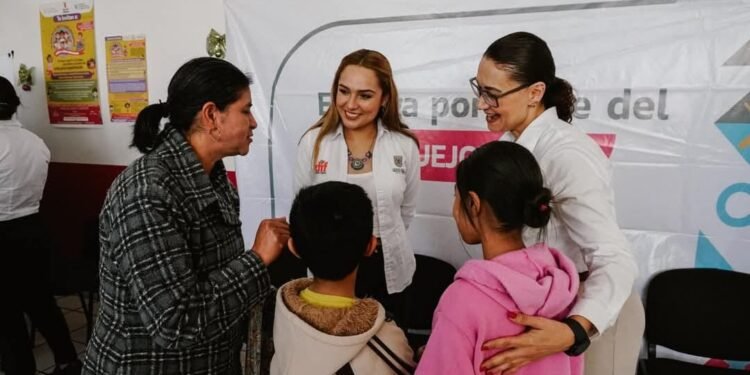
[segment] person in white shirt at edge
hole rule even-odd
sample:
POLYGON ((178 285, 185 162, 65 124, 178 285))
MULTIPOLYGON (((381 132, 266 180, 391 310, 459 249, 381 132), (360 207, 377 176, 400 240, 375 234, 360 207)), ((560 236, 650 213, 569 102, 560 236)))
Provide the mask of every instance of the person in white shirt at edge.
POLYGON ((80 374, 81 368, 65 319, 53 296, 49 264, 52 254, 46 226, 39 213, 40 203, 47 177, 50 152, 43 140, 33 133, 23 128, 21 123, 13 117, 20 102, 11 82, 0 76, 0 295, 4 296, 3 306, 0 310, 0 342, 3 370, 8 375, 35 374, 37 365, 33 349, 34 339, 29 339, 24 313, 29 316, 31 322, 45 338, 54 356, 55 367, 51 375, 67 375, 80 374))
POLYGON ((404 305, 402 292, 411 282, 416 266, 414 254, 407 238, 406 231, 415 214, 420 173, 418 140, 401 120, 398 108, 398 95, 390 64, 385 56, 375 51, 362 49, 351 53, 343 58, 336 72, 331 90, 333 104, 325 113, 301 138, 298 149, 293 190, 327 181, 344 181, 361 186, 367 193, 373 204, 374 218, 373 234, 378 238, 379 244, 375 254, 364 261, 360 266, 356 284, 357 297, 372 297, 382 303, 398 323, 402 323, 404 305))
MULTIPOLYGON (((582 280, 579 298, 569 315, 563 322, 518 313, 512 321, 527 327, 527 331, 517 336, 487 341, 484 346, 487 350, 502 349, 501 353, 485 360, 482 367, 493 373, 511 374, 530 362, 555 353, 565 352, 569 355, 579 355, 587 348, 590 339, 595 341, 586 353, 585 373, 589 375, 635 374, 645 322, 642 303, 632 290, 637 267, 629 245, 616 220, 609 162, 597 144, 581 130, 570 124, 576 98, 568 82, 555 76, 554 60, 546 43, 535 35, 519 31, 500 38, 488 47, 479 64, 476 77, 470 80, 473 91, 480 99, 477 106, 485 112, 488 130, 504 133, 500 140, 514 141, 530 150, 539 162, 546 182, 556 198, 553 204, 553 216, 548 229, 549 245, 562 251, 575 262, 582 280)), ((530 244, 539 236, 537 232, 529 230, 524 233, 524 241, 530 244)))

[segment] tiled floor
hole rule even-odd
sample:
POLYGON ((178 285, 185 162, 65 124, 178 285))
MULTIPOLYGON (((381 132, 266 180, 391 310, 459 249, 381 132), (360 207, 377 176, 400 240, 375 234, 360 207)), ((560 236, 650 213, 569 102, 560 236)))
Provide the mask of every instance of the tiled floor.
MULTIPOLYGON (((83 359, 83 354, 86 344, 86 322, 82 307, 81 302, 78 296, 67 296, 63 297, 58 297, 57 301, 65 317, 76 351, 79 355, 79 358, 83 359)), ((37 331, 35 339, 35 345, 34 352, 37 366, 38 374, 50 374, 54 369, 54 358, 52 352, 42 336, 37 331)), ((96 309, 99 303, 95 303, 94 318, 96 315, 96 309)))
MULTIPOLYGON (((65 296, 63 297, 57 297, 57 303, 63 313, 67 323, 75 349, 82 360, 86 345, 86 321, 79 296, 65 296)), ((37 368, 37 374, 51 374, 54 369, 54 357, 48 345, 41 334, 36 331, 34 352, 37 368)), ((98 302, 94 303, 94 318, 98 307, 98 302)), ((0 375, 5 375, 1 370, 0 375)))

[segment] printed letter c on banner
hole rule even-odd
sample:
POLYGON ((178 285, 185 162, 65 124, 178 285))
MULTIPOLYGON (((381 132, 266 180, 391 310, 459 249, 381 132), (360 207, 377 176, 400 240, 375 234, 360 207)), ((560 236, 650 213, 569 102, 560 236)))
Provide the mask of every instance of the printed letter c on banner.
POLYGON ((737 218, 730 215, 726 210, 728 202, 731 196, 737 193, 744 193, 750 195, 750 183, 738 183, 731 185, 727 188, 719 195, 716 207, 718 216, 723 223, 732 227, 743 227, 750 226, 750 213, 749 213, 743 217, 737 218))

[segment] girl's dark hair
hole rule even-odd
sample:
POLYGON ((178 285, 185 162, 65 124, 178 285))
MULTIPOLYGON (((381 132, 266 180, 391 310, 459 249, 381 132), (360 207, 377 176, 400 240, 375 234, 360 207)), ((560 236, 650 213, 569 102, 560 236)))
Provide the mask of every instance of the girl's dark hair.
POLYGON ((540 168, 531 152, 516 143, 504 141, 493 141, 480 147, 457 166, 456 187, 461 198, 462 207, 467 216, 471 219, 469 212, 471 201, 468 193, 473 191, 483 203, 490 206, 495 217, 500 224, 499 230, 505 232, 519 230, 526 226, 534 228, 544 228, 550 219, 552 194, 550 190, 543 186, 543 180, 540 168))
POLYGON ((545 108, 556 107, 558 116, 561 120, 571 123, 576 99, 571 85, 566 80, 556 77, 556 70, 553 57, 545 41, 533 34, 526 32, 516 32, 505 36, 492 43, 483 55, 498 64, 504 65, 504 69, 510 74, 512 79, 522 84, 529 85, 538 82, 545 82, 546 88, 542 101, 545 108))
POLYGON ((3 77, 0 77, 0 120, 9 120, 13 115, 16 112, 17 108, 20 104, 20 100, 16 93, 14 88, 10 81, 3 77))
POLYGON ((212 102, 222 111, 229 105, 237 100, 244 90, 248 88, 251 83, 251 78, 230 63, 220 59, 208 57, 201 57, 190 60, 179 68, 172 78, 168 87, 168 97, 165 103, 152 104, 140 111, 135 123, 131 147, 136 147, 143 153, 149 152, 161 143, 161 139, 159 126, 162 118, 168 117, 168 124, 186 135, 190 130, 196 115, 206 102, 212 102))

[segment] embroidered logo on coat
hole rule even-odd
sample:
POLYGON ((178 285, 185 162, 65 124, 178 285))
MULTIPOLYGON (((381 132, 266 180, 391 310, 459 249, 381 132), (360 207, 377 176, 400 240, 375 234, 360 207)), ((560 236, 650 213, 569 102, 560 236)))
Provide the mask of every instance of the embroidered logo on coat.
POLYGON ((394 163, 397 167, 401 168, 403 165, 403 156, 399 155, 394 155, 396 156, 393 156, 394 163))
POLYGON ((319 160, 315 165, 315 173, 318 174, 326 174, 328 163, 327 161, 323 160, 319 160))

